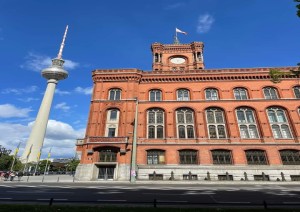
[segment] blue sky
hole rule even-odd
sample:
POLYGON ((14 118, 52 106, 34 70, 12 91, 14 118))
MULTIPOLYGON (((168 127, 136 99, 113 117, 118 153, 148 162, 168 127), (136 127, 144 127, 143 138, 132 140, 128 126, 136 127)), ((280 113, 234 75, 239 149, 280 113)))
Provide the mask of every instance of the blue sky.
POLYGON ((41 77, 40 70, 48 66, 50 59, 56 57, 66 25, 70 25, 63 56, 66 61, 65 69, 69 71, 69 78, 58 84, 51 111, 42 157, 45 157, 50 147, 53 147, 52 157, 70 157, 74 155, 74 143, 76 138, 84 136, 91 96, 91 88, 92 84, 91 71, 95 69, 128 68, 137 68, 147 71, 151 70, 152 58, 150 48, 152 42, 172 43, 176 27, 188 33, 188 35, 179 35, 180 43, 187 43, 200 40, 205 43, 204 56, 206 68, 236 68, 293 66, 300 62, 299 48, 300 20, 296 15, 296 3, 292 0, 253 0, 249 1, 239 0, 142 0, 88 0, 84 1, 74 0, 55 0, 47 1, 25 0, 0 0, 0 64, 2 76, 0 82, 0 145, 14 150, 19 142, 22 142, 20 154, 24 147, 37 112, 46 86, 46 80, 41 77))

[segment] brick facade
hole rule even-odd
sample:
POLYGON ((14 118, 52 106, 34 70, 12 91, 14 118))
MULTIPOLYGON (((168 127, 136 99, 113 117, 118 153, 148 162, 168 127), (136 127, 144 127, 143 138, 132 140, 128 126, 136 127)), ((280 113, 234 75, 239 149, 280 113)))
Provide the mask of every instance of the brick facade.
POLYGON ((222 179, 222 175, 228 176, 232 174, 233 180, 252 180, 267 175, 270 180, 295 180, 300 175, 299 168, 300 115, 299 117, 300 98, 295 92, 299 85, 298 79, 294 76, 286 74, 282 82, 275 84, 270 81, 269 69, 278 69, 286 72, 297 67, 257 68, 225 69, 205 69, 203 57, 203 42, 194 42, 190 44, 165 44, 156 43, 152 44, 153 62, 153 71, 143 71, 136 69, 128 69, 94 70, 92 74, 94 86, 85 138, 77 141, 77 151, 81 156, 81 161, 76 173, 77 178, 83 180, 109 179, 118 180, 129 180, 134 169, 138 180, 146 180, 153 179, 153 174, 160 179, 167 180, 173 177, 177 180, 189 179, 208 180, 222 179), (246 155, 247 150, 260 150, 265 157, 266 164, 260 163, 255 160, 254 164, 248 161, 246 155), (136 168, 131 168, 131 157, 134 133, 137 133, 137 142, 136 168), (293 162, 285 166, 279 150, 293 150, 293 162), (237 109, 247 110, 247 123, 238 120, 237 109), (246 92, 247 97, 238 100, 234 93, 237 88, 242 88, 242 92, 246 92), (223 156, 212 156, 213 150, 217 150, 216 155, 222 152, 232 158, 222 161, 223 156), (216 123, 207 120, 210 108, 213 111, 216 123), (134 132, 136 103, 138 106, 137 132, 134 132), (155 121, 150 123, 151 109, 163 115, 155 115, 155 121), (180 159, 180 150, 188 150, 186 154, 195 154, 196 156, 184 156, 180 159), (275 124, 269 120, 273 110, 278 119, 275 124), (185 120, 183 124, 179 121, 181 110, 191 112, 184 112, 185 120), (187 96, 180 97, 179 90, 188 91, 187 96), (112 116, 117 124, 107 122, 112 116), (151 100, 150 91, 157 92, 151 100), (185 163, 183 158, 194 161, 185 163), (155 155, 155 151, 160 151, 162 155, 155 155), (273 91, 278 93, 274 99, 273 91), (216 158, 222 158, 219 164, 216 158), (157 124, 158 116, 162 119, 157 124), (271 98, 266 97, 269 91, 271 98), (211 93, 213 99, 208 100, 211 93), (210 94, 208 89, 212 89, 210 94))

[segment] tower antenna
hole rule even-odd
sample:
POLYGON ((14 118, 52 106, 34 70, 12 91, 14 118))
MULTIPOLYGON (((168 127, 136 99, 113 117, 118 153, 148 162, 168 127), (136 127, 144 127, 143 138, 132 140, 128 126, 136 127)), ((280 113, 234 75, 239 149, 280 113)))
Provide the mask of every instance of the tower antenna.
POLYGON ((62 54, 65 43, 65 41, 68 29, 68 25, 67 24, 66 28, 63 38, 60 48, 59 52, 57 56, 58 59, 62 59, 62 54))

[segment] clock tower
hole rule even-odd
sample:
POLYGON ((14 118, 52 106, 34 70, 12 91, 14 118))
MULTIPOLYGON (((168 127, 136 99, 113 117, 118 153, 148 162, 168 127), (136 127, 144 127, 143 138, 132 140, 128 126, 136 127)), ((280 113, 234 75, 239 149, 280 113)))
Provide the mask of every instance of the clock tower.
POLYGON ((200 69, 204 69, 203 50, 204 44, 201 42, 193 42, 189 44, 182 44, 178 43, 170 44, 162 44, 157 42, 153 43, 151 47, 153 58, 152 68, 154 72, 159 71, 182 71, 200 69))

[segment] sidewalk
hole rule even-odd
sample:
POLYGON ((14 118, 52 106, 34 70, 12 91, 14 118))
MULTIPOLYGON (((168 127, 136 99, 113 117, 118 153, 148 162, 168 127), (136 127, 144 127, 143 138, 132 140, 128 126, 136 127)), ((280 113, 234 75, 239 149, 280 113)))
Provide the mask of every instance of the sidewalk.
POLYGON ((4 179, 1 179, 0 183, 20 183, 18 182, 25 183, 66 183, 75 183, 103 184, 138 184, 143 185, 143 184, 147 185, 151 184, 178 185, 231 185, 237 184, 242 185, 296 185, 300 186, 300 181, 215 181, 193 180, 189 181, 185 180, 176 180, 172 181, 168 180, 159 180, 155 181, 137 180, 136 182, 132 183, 128 181, 114 181, 110 180, 106 181, 102 180, 88 181, 79 181, 75 179, 72 175, 42 175, 38 176, 23 176, 19 182, 17 177, 12 181, 4 181, 4 179))

